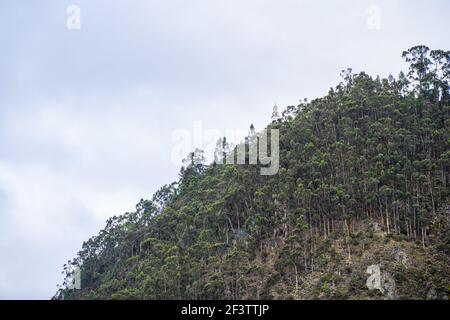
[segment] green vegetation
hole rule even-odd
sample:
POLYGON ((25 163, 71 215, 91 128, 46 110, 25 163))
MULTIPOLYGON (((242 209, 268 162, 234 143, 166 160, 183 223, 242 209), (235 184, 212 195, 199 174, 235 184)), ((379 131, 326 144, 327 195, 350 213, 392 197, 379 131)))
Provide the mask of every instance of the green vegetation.
MULTIPOLYGON (((61 299, 295 299, 310 298, 339 299, 379 299, 385 297, 379 291, 368 291, 365 282, 368 276, 365 272, 368 265, 378 264, 395 279, 397 298, 446 298, 450 293, 450 234, 448 205, 450 176, 450 86, 450 52, 418 46, 402 53, 409 66, 409 73, 385 79, 373 78, 364 73, 354 74, 349 70, 342 73, 343 81, 322 98, 288 107, 281 118, 267 127, 280 129, 280 170, 276 176, 260 176, 260 165, 206 165, 201 151, 197 150, 188 157, 177 181, 160 189, 151 200, 140 200, 134 212, 110 218, 98 235, 85 242, 77 256, 65 266, 66 280, 54 298, 61 299), (71 276, 70 265, 81 267, 81 290, 70 290, 66 288, 71 276)), ((255 138, 249 135, 246 140, 247 148, 255 138)))

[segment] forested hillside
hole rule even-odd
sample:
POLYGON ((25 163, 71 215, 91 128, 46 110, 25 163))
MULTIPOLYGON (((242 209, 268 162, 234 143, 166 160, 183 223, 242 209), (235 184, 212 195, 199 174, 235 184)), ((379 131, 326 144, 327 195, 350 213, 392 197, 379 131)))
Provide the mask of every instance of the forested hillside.
MULTIPOLYGON (((178 181, 162 187, 150 200, 140 200, 135 211, 110 218, 99 234, 85 242, 77 256, 65 266, 66 279, 54 299, 377 299, 391 298, 444 299, 450 295, 450 210, 449 206, 450 162, 450 51, 433 50, 418 45, 402 54, 410 69, 396 77, 374 78, 364 73, 354 74, 349 70, 342 73, 342 82, 321 98, 287 107, 280 119, 268 125, 268 129, 280 129, 280 169, 276 175, 264 176, 260 174, 260 165, 234 165, 206 164, 201 151, 197 150, 190 155, 180 173, 178 181), (381 271, 381 288, 371 290, 366 286, 367 268, 375 264, 381 271), (81 270, 81 291, 66 288, 71 278, 72 266, 79 266, 81 270)), ((256 134, 252 133, 242 141, 248 146, 255 142, 256 134)), ((228 147, 224 138, 219 154, 228 147)))

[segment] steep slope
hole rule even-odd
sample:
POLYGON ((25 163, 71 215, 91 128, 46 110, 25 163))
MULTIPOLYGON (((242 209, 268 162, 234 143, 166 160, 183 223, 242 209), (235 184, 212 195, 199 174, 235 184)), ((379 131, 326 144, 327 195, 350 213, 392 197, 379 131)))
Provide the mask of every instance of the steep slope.
MULTIPOLYGON (((450 149, 449 120, 450 100, 449 80, 450 70, 450 52, 417 46, 404 53, 404 58, 411 64, 408 75, 400 74, 398 78, 374 79, 364 73, 353 75, 349 69, 343 73, 343 82, 322 98, 288 107, 280 120, 269 125, 267 129, 278 129, 280 136, 280 169, 276 175, 264 176, 260 174, 261 165, 204 165, 202 151, 197 150, 190 155, 180 173, 179 181, 163 187, 149 200, 141 200, 133 212, 109 219, 105 228, 98 235, 85 242, 77 257, 65 266, 66 280, 54 299, 244 299, 248 298, 291 299, 328 298, 344 299, 397 298, 447 298, 450 293, 450 224, 449 217, 450 149), (81 268, 81 290, 67 289, 73 272, 72 265, 81 268)), ((244 141, 247 149, 258 140, 254 133, 244 141)), ((225 138, 218 155, 227 150, 225 138)))

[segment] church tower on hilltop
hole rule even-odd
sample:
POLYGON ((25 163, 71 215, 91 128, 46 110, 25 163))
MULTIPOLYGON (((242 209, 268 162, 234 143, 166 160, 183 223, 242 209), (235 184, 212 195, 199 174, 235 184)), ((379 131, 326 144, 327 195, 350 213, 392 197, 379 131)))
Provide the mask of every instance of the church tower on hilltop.
POLYGON ((278 107, 276 103, 276 101, 273 108, 273 110, 271 118, 272 122, 277 122, 280 118, 279 112, 278 111, 278 107))

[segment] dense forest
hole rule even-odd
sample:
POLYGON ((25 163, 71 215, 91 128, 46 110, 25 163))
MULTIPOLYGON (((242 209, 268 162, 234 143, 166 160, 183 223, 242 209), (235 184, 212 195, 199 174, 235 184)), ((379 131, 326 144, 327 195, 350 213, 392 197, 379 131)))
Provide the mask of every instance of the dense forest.
MULTIPOLYGON (((260 175, 262 164, 242 165, 206 163, 202 150, 196 150, 187 157, 178 180, 161 188, 148 200, 141 200, 134 211, 108 219, 105 228, 84 243, 76 258, 64 265, 65 279, 53 299, 406 299, 447 299, 450 295, 450 134, 450 51, 432 50, 425 46, 415 46, 402 54, 410 69, 396 77, 374 78, 363 72, 356 74, 349 69, 342 72, 342 81, 321 98, 286 107, 281 116, 265 129, 279 129, 279 172, 275 175, 260 175), (369 265, 376 265, 382 272, 381 288, 369 290, 367 282, 369 265), (70 289, 74 267, 81 269, 81 290, 70 289)), ((253 127, 242 143, 248 151, 259 138, 253 127)), ((218 144, 218 155, 226 156, 237 149, 229 147, 225 136, 218 144)))

